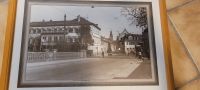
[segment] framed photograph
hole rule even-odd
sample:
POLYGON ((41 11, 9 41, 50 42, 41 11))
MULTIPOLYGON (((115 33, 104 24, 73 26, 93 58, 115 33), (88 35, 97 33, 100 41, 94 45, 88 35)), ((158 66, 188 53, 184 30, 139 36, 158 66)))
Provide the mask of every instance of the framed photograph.
POLYGON ((65 89, 74 90, 85 90, 90 89, 99 90, 106 89, 126 90, 130 89, 143 90, 169 90, 169 78, 168 73, 169 69, 165 69, 171 65, 166 65, 166 59, 170 59, 169 54, 166 54, 167 50, 164 44, 168 44, 163 40, 167 38, 163 34, 163 27, 161 23, 161 14, 159 0, 127 0, 123 1, 117 0, 68 0, 70 1, 62 0, 22 0, 18 1, 13 44, 10 74, 8 86, 9 90, 67 90, 65 89))

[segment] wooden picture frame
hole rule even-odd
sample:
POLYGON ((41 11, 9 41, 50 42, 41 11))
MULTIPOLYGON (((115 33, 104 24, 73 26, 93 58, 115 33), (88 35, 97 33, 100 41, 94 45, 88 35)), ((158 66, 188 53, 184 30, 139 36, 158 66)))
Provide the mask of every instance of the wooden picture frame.
MULTIPOLYGON (((2 90, 7 90, 9 86, 10 66, 11 67, 12 67, 11 64, 12 50, 14 31, 15 23, 16 7, 17 1, 15 0, 9 0, 9 9, 7 29, 6 36, 4 44, 5 44, 3 62, 3 67, 0 79, 1 79, 0 85, 1 85, 0 87, 3 87, 2 90)), ((167 82, 168 82, 167 84, 168 90, 174 90, 174 86, 173 75, 171 62, 170 49, 169 38, 169 34, 167 24, 166 9, 165 4, 165 0, 159 0, 160 10, 160 12, 162 31, 163 44, 164 50, 166 70, 167 82)), ((12 81, 11 79, 10 81, 12 81)))

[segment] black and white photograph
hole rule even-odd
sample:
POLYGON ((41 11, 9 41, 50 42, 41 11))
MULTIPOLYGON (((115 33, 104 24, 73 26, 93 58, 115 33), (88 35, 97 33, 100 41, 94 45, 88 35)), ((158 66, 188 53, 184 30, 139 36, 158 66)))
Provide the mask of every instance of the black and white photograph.
POLYGON ((18 87, 38 87, 53 86, 57 87, 68 86, 115 86, 138 85, 158 85, 157 64, 154 38, 153 19, 151 5, 150 3, 98 3, 78 3, 75 2, 71 3, 62 4, 54 3, 56 4, 40 3, 41 4, 30 3, 25 10, 23 29, 21 47, 19 71, 18 87))

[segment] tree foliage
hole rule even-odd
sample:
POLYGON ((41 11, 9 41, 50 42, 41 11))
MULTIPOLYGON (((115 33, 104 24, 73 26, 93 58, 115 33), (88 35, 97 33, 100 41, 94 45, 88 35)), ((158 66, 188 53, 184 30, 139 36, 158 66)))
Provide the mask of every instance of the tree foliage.
POLYGON ((81 25, 80 29, 80 33, 81 43, 84 44, 93 44, 94 40, 93 42, 92 36, 90 32, 91 32, 91 29, 89 25, 81 25))
POLYGON ((136 25, 137 26, 143 28, 143 30, 147 28, 148 27, 147 24, 148 26, 147 21, 147 9, 144 7, 141 7, 137 8, 123 8, 121 11, 122 15, 126 16, 129 21, 131 21, 131 24, 135 23, 136 25))
POLYGON ((34 37, 36 38, 29 39, 29 43, 28 51, 31 52, 35 52, 40 51, 40 46, 41 42, 40 37, 34 37), (30 41, 31 39, 32 41, 31 43, 30 41))
POLYGON ((111 53, 112 52, 111 45, 109 42, 108 45, 107 53, 111 53))

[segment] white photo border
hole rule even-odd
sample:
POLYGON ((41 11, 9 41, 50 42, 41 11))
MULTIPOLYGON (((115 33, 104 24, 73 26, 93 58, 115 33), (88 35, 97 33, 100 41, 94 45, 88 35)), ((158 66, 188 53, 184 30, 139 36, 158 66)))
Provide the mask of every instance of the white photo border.
MULTIPOLYGON (((15 32, 13 48, 12 61, 11 68, 11 72, 9 88, 11 90, 21 90, 25 89, 32 90, 41 90, 42 88, 46 90, 58 90, 56 89, 66 90, 64 89, 77 90, 92 89, 96 90, 109 89, 124 90, 131 89, 144 90, 148 89, 149 90, 167 90, 167 82, 165 68, 164 54, 163 47, 162 35, 161 26, 159 4, 159 0, 126 0, 124 1, 133 2, 150 2, 152 3, 152 7, 154 27, 155 43, 156 51, 157 65, 159 80, 159 85, 153 86, 149 85, 137 86, 104 86, 86 87, 47 87, 43 88, 45 87, 39 88, 41 87, 35 88, 25 88, 27 87, 21 88, 17 88, 18 79, 18 75, 20 59, 21 43, 22 35, 24 15, 25 0, 20 0, 19 2, 18 0, 17 14, 15 32)), ((109 0, 100 0, 103 1, 111 1, 109 0)), ((114 0, 117 1, 121 1, 119 0, 114 0)), ((94 0, 92 1, 96 1, 98 0, 94 0)), ((114 2, 113 0, 112 2, 114 2)))

